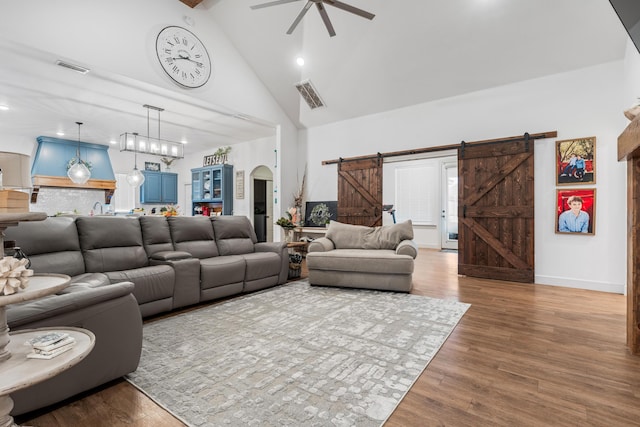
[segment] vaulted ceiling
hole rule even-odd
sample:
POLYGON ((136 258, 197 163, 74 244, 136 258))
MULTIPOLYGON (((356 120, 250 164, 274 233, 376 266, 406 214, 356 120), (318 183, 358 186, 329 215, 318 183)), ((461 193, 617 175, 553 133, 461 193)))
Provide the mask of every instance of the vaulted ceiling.
MULTIPOLYGON (((376 15, 372 21, 333 7, 325 7, 337 35, 331 38, 317 10, 311 8, 290 36, 285 33, 308 0, 300 0, 254 10, 250 6, 268 2, 272 0, 179 0, 185 16, 196 10, 197 22, 192 22, 195 34, 215 21, 295 125, 302 129, 400 108, 624 58, 627 35, 607 0, 349 0, 342 1, 376 15), (327 107, 311 110, 296 91, 295 83, 311 79, 327 107), (299 55, 307 62, 302 68, 294 62, 299 55)), ((214 101, 195 99, 187 94, 114 75, 90 73, 83 78, 87 85, 79 88, 75 74, 54 65, 57 58, 53 53, 26 48, 4 38, 0 43, 0 96, 15 106, 11 120, 0 120, 0 135, 55 135, 60 122, 71 125, 71 140, 77 136, 74 122, 80 118, 91 125, 83 127, 83 141, 106 143, 125 131, 138 131, 145 118, 142 102, 163 107, 163 134, 177 140, 202 141, 187 145, 188 152, 274 135, 273 123, 250 120, 235 111, 218 108, 214 101)), ((218 57, 213 50, 214 78, 218 57)))
POLYGON ((372 22, 334 7, 325 7, 337 34, 330 38, 318 12, 312 7, 291 36, 284 34, 307 1, 301 0, 254 10, 249 7, 272 0, 205 0, 195 7, 207 9, 293 121, 300 127, 310 127, 408 106, 552 74, 559 73, 623 58, 627 36, 608 0, 392 0, 342 0, 347 3, 376 15, 372 22), (311 111, 300 97, 293 84, 310 78, 327 106, 311 111), (294 63, 297 56, 305 57, 305 65, 301 68, 294 63))

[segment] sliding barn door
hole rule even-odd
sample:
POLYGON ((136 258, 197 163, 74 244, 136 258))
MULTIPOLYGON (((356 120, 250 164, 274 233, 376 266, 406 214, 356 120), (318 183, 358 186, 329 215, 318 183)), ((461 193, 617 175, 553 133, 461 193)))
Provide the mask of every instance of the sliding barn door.
POLYGON ((358 225, 375 226, 382 226, 382 157, 355 161, 342 161, 338 163, 338 208, 337 217, 339 222, 358 225))
POLYGON ((527 137, 523 140, 505 142, 463 143, 459 151, 459 274, 476 277, 532 283, 534 278, 534 142, 527 137))

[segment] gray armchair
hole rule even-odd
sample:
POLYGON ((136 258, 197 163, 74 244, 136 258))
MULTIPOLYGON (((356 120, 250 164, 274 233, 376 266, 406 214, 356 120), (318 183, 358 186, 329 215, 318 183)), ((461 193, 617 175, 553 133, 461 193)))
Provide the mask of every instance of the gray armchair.
POLYGON ((309 272, 309 281, 311 285, 333 286, 409 292, 412 288, 412 275, 418 246, 413 241, 413 230, 411 220, 390 226, 372 227, 352 225, 331 221, 325 237, 314 240, 309 246, 307 257, 307 264, 309 272))

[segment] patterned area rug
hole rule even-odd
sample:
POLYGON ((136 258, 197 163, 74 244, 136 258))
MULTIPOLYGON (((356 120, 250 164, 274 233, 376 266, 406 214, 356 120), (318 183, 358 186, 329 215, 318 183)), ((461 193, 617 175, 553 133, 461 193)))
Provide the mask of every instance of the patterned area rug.
POLYGON ((305 281, 299 281, 227 301, 223 303, 145 324, 143 350, 139 368, 126 379, 189 426, 380 426, 389 416, 450 334, 470 305, 459 302, 398 293, 319 287, 312 287, 305 281))

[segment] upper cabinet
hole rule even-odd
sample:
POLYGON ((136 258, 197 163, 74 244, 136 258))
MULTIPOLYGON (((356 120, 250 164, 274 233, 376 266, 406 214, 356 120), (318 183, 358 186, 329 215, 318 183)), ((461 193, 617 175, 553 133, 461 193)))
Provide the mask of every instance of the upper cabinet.
POLYGON ((233 208, 233 165, 222 164, 221 165, 209 166, 192 169, 192 202, 195 204, 211 204, 216 206, 215 212, 220 212, 226 215, 232 214, 233 208), (222 210, 217 210, 218 206, 222 210))
POLYGON ((176 204, 178 199, 177 188, 178 177, 177 173, 147 171, 141 171, 145 177, 145 180, 140 189, 140 202, 144 204, 155 204, 159 203, 166 204, 176 204))

